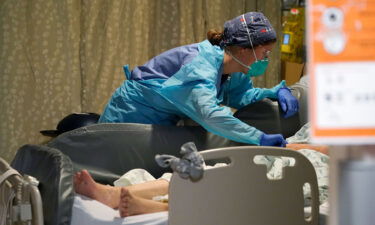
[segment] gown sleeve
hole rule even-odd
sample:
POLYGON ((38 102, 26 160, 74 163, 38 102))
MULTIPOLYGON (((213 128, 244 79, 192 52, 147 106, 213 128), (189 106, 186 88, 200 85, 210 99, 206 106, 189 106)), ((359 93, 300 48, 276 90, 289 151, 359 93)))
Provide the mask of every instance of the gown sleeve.
POLYGON ((279 89, 286 86, 284 79, 277 85, 270 89, 264 88, 254 88, 253 85, 252 80, 245 75, 241 73, 233 73, 230 78, 224 85, 224 99, 223 103, 229 106, 234 108, 239 109, 247 105, 261 100, 265 98, 272 98, 277 99, 277 93, 279 89))
POLYGON ((255 128, 246 124, 233 116, 230 108, 219 105, 219 100, 216 98, 217 94, 216 84, 217 70, 204 65, 204 60, 195 62, 190 65, 185 67, 180 71, 164 83, 162 88, 159 90, 161 95, 171 103, 183 113, 201 125, 207 130, 215 134, 232 140, 238 142, 259 145, 261 136, 263 133, 255 128))

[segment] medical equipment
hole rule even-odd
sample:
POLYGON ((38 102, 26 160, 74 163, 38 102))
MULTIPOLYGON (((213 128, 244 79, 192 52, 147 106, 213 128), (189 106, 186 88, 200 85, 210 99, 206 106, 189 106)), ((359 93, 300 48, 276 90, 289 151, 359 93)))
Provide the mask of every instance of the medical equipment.
POLYGON ((37 185, 38 181, 34 178, 27 175, 22 176, 4 160, 0 157, 0 225, 9 225, 13 224, 24 225, 43 225, 43 219, 42 202, 39 190, 38 191, 37 185))
POLYGON ((303 54, 305 25, 305 11, 303 7, 298 7, 296 8, 291 8, 283 23, 283 30, 281 48, 281 56, 282 60, 290 62, 295 62, 302 63, 304 58, 303 54))

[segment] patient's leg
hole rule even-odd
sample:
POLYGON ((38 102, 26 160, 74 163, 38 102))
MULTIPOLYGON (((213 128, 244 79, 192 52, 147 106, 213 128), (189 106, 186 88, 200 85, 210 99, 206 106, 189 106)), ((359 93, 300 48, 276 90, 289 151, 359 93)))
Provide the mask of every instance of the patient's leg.
POLYGON ((89 197, 109 206, 116 209, 119 203, 120 197, 121 187, 116 187, 105 185, 95 182, 87 170, 83 170, 76 173, 74 177, 74 188, 76 192, 85 196, 89 197))
POLYGON ((142 198, 149 199, 151 199, 156 196, 164 195, 168 194, 168 192, 169 182, 163 179, 158 179, 160 180, 149 181, 144 183, 136 184, 131 186, 127 186, 126 189, 128 189, 132 194, 142 198))
POLYGON ((150 213, 165 211, 168 211, 168 203, 163 203, 139 197, 133 194, 126 188, 122 188, 121 191, 121 199, 119 205, 120 216, 123 217, 127 217, 127 216, 143 214, 150 213))
POLYGON ((286 147, 287 148, 295 150, 308 149, 314 150, 322 153, 328 155, 328 146, 323 145, 319 145, 303 144, 287 144, 286 147))
MULTIPOLYGON (((83 195, 91 198, 101 202, 113 208, 118 208, 120 197, 121 187, 116 187, 105 185, 95 182, 87 170, 83 170, 76 173, 74 177, 74 187, 76 192, 83 195)), ((143 198, 147 199, 151 199, 155 196, 162 195, 167 195, 168 191, 169 182, 163 179, 151 181, 130 186, 127 186, 126 189, 134 195, 143 198)))

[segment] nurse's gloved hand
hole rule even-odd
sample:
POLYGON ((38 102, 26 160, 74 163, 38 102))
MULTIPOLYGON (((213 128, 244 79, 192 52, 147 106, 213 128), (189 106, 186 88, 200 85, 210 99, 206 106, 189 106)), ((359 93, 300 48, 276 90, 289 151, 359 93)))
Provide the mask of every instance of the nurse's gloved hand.
POLYGON ((268 135, 266 134, 262 134, 260 141, 260 145, 263 146, 268 146, 285 147, 287 143, 287 142, 281 134, 272 134, 268 135))
POLYGON ((284 113, 284 118, 287 118, 294 115, 294 114, 298 112, 299 108, 299 104, 297 99, 292 95, 291 91, 287 88, 280 88, 277 93, 278 99, 279 105, 280 103, 281 108, 284 113))

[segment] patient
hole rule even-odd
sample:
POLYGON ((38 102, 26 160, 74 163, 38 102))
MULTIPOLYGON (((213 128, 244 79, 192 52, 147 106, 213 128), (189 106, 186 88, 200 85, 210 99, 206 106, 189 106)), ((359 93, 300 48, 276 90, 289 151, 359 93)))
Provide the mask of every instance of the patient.
POLYGON ((328 146, 324 145, 320 145, 302 144, 288 144, 287 143, 286 148, 294 150, 309 149, 317 151, 326 155, 328 155, 328 146))
MULTIPOLYGON (((83 170, 76 173, 74 177, 74 186, 76 193, 92 198, 114 209, 118 209, 121 217, 125 217, 135 215, 159 212, 164 211, 168 211, 168 203, 152 200, 156 196, 162 196, 168 194, 169 181, 165 179, 159 179, 129 186, 123 187, 118 187, 105 185, 95 182, 87 170, 83 170)), ((310 149, 318 151, 327 155, 328 150, 326 146, 317 146, 306 144, 289 144, 285 147, 295 150, 306 149, 310 149)))
POLYGON ((87 170, 83 170, 76 173, 74 177, 74 188, 77 193, 92 198, 114 209, 119 209, 120 215, 122 217, 141 214, 151 213, 164 211, 168 211, 168 203, 159 202, 151 199, 155 196, 159 196, 168 194, 169 181, 162 179, 124 187, 116 187, 102 184, 95 182, 87 170))

